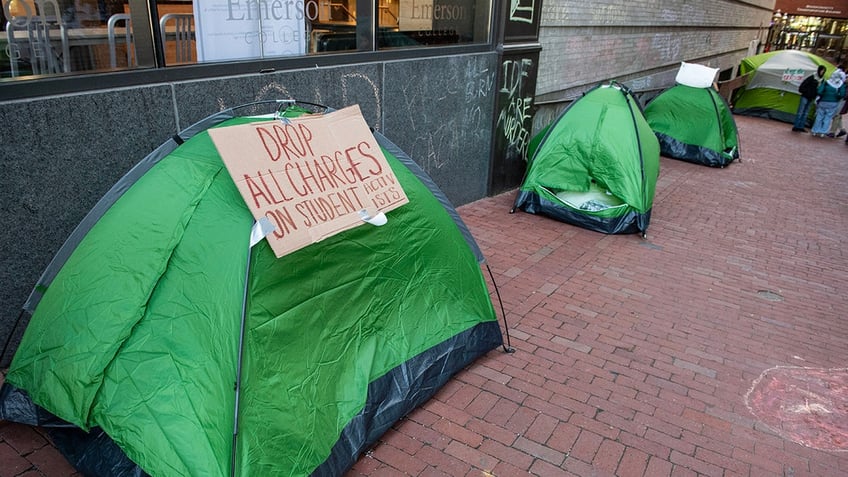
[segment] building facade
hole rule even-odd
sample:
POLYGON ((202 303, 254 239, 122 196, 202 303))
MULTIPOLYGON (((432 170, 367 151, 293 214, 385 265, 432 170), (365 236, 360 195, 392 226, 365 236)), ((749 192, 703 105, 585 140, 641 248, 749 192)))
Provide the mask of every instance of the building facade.
POLYGON ((824 0, 811 4, 805 1, 793 0, 777 0, 765 48, 768 51, 788 49, 797 49, 811 52, 835 64, 845 61, 846 43, 848 39, 848 0, 824 0))
POLYGON ((542 9, 540 70, 536 87, 536 104, 539 109, 535 117, 536 126, 547 124, 571 101, 596 84, 614 79, 625 84, 645 100, 671 85, 682 61, 697 63, 720 69, 719 80, 731 79, 741 59, 756 52, 767 36, 774 4, 771 0, 697 2, 652 0, 636 1, 622 1, 601 2, 546 1, 542 9))
POLYGON ((577 2, 569 0, 523 0, 515 2, 472 0, 297 2, 237 0, 200 2, 108 1, 2 0, 4 21, 0 59, 0 191, 2 195, 0 245, 0 339, 9 344, 0 364, 7 364, 27 321, 20 311, 38 277, 69 234, 104 193, 139 160, 176 133, 208 115, 227 108, 256 101, 292 98, 337 108, 358 103, 367 122, 415 159, 457 206, 516 187, 522 177, 527 143, 532 135, 585 90, 614 78, 646 96, 671 85, 681 61, 701 63, 720 68, 727 79, 752 46, 765 41, 774 8, 774 0, 698 2, 671 0, 577 2), (172 6, 193 11, 193 42, 188 57, 180 59, 170 41, 178 37, 179 27, 159 21, 172 6), (60 51, 44 64, 28 29, 37 25, 22 18, 40 13, 52 19, 51 41, 60 51), (206 22, 210 18, 255 21, 252 26, 233 28, 245 44, 232 52, 213 35, 230 27, 206 22), (274 42, 297 43, 290 52, 274 42), (296 19, 282 26, 268 22, 296 19))

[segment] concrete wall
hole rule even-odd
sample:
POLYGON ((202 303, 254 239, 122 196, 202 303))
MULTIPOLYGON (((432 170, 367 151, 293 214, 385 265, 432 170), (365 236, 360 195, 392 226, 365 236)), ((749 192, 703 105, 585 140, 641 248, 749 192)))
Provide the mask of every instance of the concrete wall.
POLYGON ((735 68, 746 55, 751 40, 766 40, 775 0, 720 1, 698 2, 683 0, 608 0, 592 2, 565 0, 543 0, 539 40, 542 45, 536 89, 536 103, 539 108, 534 121, 534 130, 549 123, 567 104, 595 85, 614 79, 627 85, 635 92, 659 91, 674 84, 674 78, 681 62, 695 62, 724 70, 735 68))
POLYGON ((20 310, 40 275, 69 234, 102 195, 138 161, 177 132, 208 115, 230 107, 261 100, 292 98, 338 108, 358 103, 367 122, 419 162, 457 206, 485 196, 487 188, 497 57, 496 53, 446 57, 199 80, 0 103, 0 196, 0 224, 0 345, 11 337, 10 349, 0 361, 0 367, 8 363, 29 317, 25 316, 12 334, 20 310), (492 87, 465 89, 468 82, 492 87))

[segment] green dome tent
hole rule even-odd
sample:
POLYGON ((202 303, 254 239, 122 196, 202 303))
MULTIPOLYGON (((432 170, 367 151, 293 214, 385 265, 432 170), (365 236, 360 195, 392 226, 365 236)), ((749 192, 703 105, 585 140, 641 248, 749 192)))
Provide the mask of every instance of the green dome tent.
POLYGON ((503 342, 480 266, 482 256, 471 235, 443 194, 410 158, 378 132, 375 136, 410 203, 387 213, 388 223, 379 227, 360 225, 277 259, 265 239, 250 247, 253 219, 209 136, 208 128, 276 119, 238 116, 232 108, 193 125, 146 157, 107 193, 72 234, 41 277, 24 309, 31 317, 0 393, 0 419, 51 427, 58 446, 84 475, 342 475, 392 424, 432 396, 454 374, 503 342))
MULTIPOLYGON (((804 79, 815 72, 821 64, 827 68, 825 79, 836 69, 835 65, 820 57, 811 53, 797 50, 780 50, 747 57, 741 61, 738 72, 740 76, 748 74, 752 75, 746 86, 739 89, 733 95, 733 113, 743 115, 767 118, 793 124, 800 100, 799 87, 804 79)), ((811 115, 814 115, 814 108, 811 108, 811 115)))
POLYGON ((659 145, 655 135, 645 120, 640 106, 629 90, 615 82, 595 87, 573 103, 545 130, 529 161, 528 168, 514 203, 513 211, 517 208, 529 213, 539 214, 596 231, 609 234, 638 233, 646 236, 659 169, 659 145))
POLYGON ((668 157, 714 167, 723 167, 739 157, 738 131, 730 109, 724 99, 711 87, 699 88, 678 84, 657 95, 644 109, 645 118, 659 140, 661 155, 668 157))

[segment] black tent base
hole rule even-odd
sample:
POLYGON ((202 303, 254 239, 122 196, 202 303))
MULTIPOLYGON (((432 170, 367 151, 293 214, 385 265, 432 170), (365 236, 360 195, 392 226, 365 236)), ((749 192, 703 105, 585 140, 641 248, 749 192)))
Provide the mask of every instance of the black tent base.
POLYGON ((56 448, 62 453, 72 466, 84 475, 90 476, 150 477, 146 473, 127 457, 124 453, 102 429, 96 428, 87 433, 80 429, 75 428, 48 428, 48 432, 56 448))
MULTIPOLYGON (((356 459, 372 445, 399 419, 429 399, 455 374, 470 364, 479 356, 504 344, 497 320, 481 323, 412 358, 371 383, 368 388, 368 398, 364 408, 344 429, 331 454, 323 464, 313 471, 313 475, 341 475, 355 463, 356 459)), ((148 477, 101 428, 95 428, 87 432, 60 419, 33 403, 26 392, 6 382, 0 390, 0 419, 46 428, 57 448, 75 469, 86 476, 135 477, 148 477)))
POLYGON ((739 158, 739 154, 738 149, 720 152, 704 147, 695 145, 687 144, 667 135, 660 133, 656 133, 660 145, 661 155, 671 158, 677 159, 696 164, 719 168, 723 168, 739 158))
POLYGON ((528 213, 541 215, 584 228, 606 234, 641 234, 644 239, 647 235, 647 229, 650 219, 651 210, 643 214, 632 210, 620 216, 608 218, 599 217, 581 212, 543 198, 534 192, 520 191, 513 209, 518 208, 528 213))

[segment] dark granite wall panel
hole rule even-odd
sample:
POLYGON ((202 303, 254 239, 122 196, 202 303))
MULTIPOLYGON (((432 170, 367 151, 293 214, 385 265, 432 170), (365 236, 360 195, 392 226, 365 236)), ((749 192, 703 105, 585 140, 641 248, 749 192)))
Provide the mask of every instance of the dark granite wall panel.
POLYGON ((461 205, 486 196, 487 189, 494 109, 497 55, 492 54, 467 57, 446 57, 389 63, 385 65, 384 88, 384 134, 412 157, 435 181, 455 205, 461 205))
MULTIPOLYGON (((172 96, 169 86, 157 86, 42 99, 23 102, 0 103, 0 139, 0 224, 0 304, 0 346, 5 342, 26 299, 44 269, 70 233, 106 191, 137 162, 176 132, 172 96)), ((18 327, 15 343, 26 325, 22 322, 18 327)))

